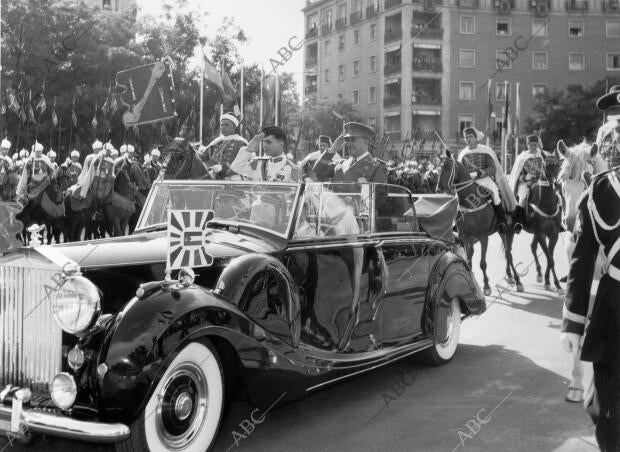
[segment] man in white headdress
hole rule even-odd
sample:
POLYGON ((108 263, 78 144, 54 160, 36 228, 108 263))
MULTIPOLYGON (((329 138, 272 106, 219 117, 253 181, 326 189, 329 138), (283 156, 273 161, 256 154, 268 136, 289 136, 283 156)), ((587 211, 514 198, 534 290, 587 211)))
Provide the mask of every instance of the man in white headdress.
POLYGON ((17 198, 23 200, 36 198, 49 184, 50 180, 54 173, 55 169, 47 156, 43 155, 44 146, 37 141, 34 146, 31 154, 26 161, 17 188, 17 198))
POLYGON ((57 156, 56 152, 52 149, 50 149, 47 155, 48 158, 54 168, 54 173, 55 175, 58 169, 58 165, 56 161, 57 156))
MULTIPOLYGON (((110 143, 106 144, 105 150, 103 145, 100 141, 96 140, 92 146, 94 152, 86 157, 82 171, 78 178, 77 187, 77 194, 83 198, 87 196, 89 190, 95 178, 106 181, 111 178, 114 179, 113 167, 114 169, 114 160, 110 157, 110 153, 113 147, 110 143)), ((97 190, 106 191, 108 188, 109 182, 97 183, 97 190)))
POLYGON ((161 153, 158 148, 154 148, 151 152, 148 161, 145 158, 145 162, 143 166, 149 179, 151 183, 155 181, 158 177, 160 173, 162 165, 159 160, 161 153))
POLYGON ((9 149, 10 151, 11 143, 7 139, 3 139, 0 145, 0 192, 2 192, 5 184, 8 184, 9 180, 9 174, 13 171, 14 167, 13 161, 8 155, 9 149))
POLYGON ((79 176, 82 170, 82 166, 78 160, 80 156, 80 152, 74 149, 70 154, 70 157, 67 157, 66 161, 60 166, 68 168, 70 179, 70 185, 76 184, 79 176))
POLYGON ((248 142, 236 132, 239 125, 239 120, 231 113, 226 113, 221 116, 220 121, 220 135, 212 141, 206 146, 199 146, 197 154, 206 165, 211 175, 214 179, 227 180, 240 180, 243 178, 231 168, 232 163, 234 162, 241 148, 248 145, 248 142))

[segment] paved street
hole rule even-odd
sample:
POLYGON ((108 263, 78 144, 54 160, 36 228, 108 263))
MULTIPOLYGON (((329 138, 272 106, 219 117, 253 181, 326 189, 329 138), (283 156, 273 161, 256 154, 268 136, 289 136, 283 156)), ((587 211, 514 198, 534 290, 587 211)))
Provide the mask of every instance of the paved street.
MULTIPOLYGON (((515 262, 519 262, 526 290, 521 295, 508 289, 499 296, 497 290, 487 299, 488 311, 479 318, 469 320, 463 325, 460 348, 454 361, 440 368, 429 368, 408 360, 344 383, 287 406, 274 408, 251 434, 245 435, 238 425, 251 414, 252 407, 239 402, 233 404, 224 422, 215 450, 252 451, 535 451, 587 452, 596 450, 592 426, 581 405, 566 403, 564 397, 570 373, 570 358, 560 347, 559 338, 562 300, 535 282, 535 272, 529 248, 530 235, 521 235, 515 242, 515 262), (247 436, 234 445, 233 431, 247 436)), ((14 446, 12 451, 112 451, 111 447, 97 447, 48 438, 30 447, 14 446)), ((502 278, 504 265, 499 240, 495 239, 490 247, 489 265, 491 284, 507 287, 502 278)), ((567 266, 561 240, 556 251, 559 277, 566 273, 567 266)))

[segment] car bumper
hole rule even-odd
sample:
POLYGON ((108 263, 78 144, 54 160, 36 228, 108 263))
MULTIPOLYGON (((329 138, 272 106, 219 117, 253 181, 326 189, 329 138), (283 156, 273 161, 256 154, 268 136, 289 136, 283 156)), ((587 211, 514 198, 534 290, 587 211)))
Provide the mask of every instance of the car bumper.
POLYGON ((42 409, 23 408, 15 402, 12 406, 0 405, 0 434, 10 437, 18 438, 28 433, 36 433, 82 441, 105 443, 114 443, 122 441, 129 437, 130 431, 128 426, 118 423, 106 423, 77 420, 50 410, 42 409))

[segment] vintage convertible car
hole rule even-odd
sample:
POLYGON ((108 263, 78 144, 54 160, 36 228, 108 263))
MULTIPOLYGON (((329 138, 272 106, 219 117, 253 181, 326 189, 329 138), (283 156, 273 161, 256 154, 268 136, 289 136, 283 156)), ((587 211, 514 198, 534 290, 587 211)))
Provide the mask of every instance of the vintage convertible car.
POLYGON ((450 361, 457 349, 461 320, 486 310, 484 298, 452 234, 453 198, 438 196, 416 200, 404 187, 381 184, 292 184, 177 180, 157 182, 151 191, 135 232, 132 236, 60 245, 23 248, 0 255, 0 332, 3 342, 0 358, 0 431, 41 433, 89 441, 114 443, 121 451, 207 450, 216 438, 227 395, 245 393, 256 407, 264 407, 304 396, 316 390, 420 352, 434 366, 450 361))

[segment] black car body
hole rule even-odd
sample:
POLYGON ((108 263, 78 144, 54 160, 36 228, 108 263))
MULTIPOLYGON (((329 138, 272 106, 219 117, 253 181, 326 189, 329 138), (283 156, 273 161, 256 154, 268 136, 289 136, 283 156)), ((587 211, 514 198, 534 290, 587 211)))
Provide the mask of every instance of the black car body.
MULTIPOLYGON (((453 214, 442 215, 454 205, 450 197, 433 196, 418 201, 403 187, 380 184, 281 184, 198 181, 167 181, 154 184, 134 235, 88 242, 20 249, 0 256, 0 333, 4 339, 0 367, 0 429, 15 432, 24 429, 77 439, 117 443, 118 450, 206 450, 216 437, 226 393, 233 387, 242 388, 258 408, 301 397, 315 390, 422 351, 433 364, 449 362, 456 350, 461 319, 484 312, 485 300, 452 235, 453 214), (168 212, 177 211, 214 212, 205 229, 201 248, 210 259, 209 266, 191 268, 196 256, 172 252, 168 212), (436 214, 421 213, 430 201, 436 214)), ((194 239, 181 234, 181 244, 194 239)))

